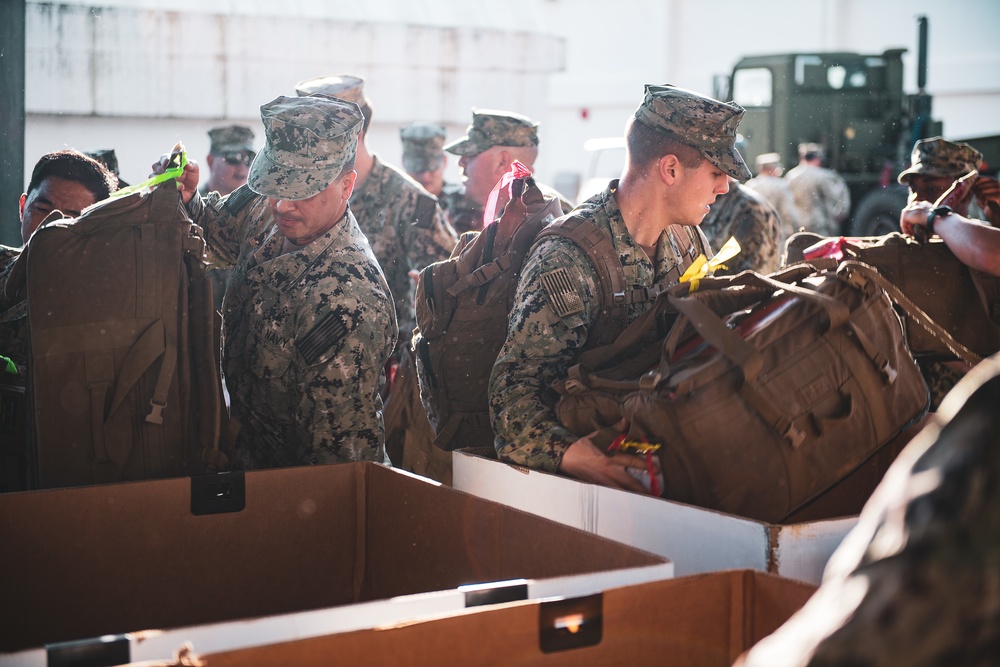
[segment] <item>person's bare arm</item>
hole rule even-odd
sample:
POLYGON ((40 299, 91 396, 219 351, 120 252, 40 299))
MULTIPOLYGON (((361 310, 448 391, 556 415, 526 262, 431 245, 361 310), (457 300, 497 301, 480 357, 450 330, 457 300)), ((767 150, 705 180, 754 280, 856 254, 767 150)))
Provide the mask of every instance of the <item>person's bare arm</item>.
MULTIPOLYGON (((1000 229, 952 212, 948 214, 934 216, 933 232, 941 238, 961 261, 969 267, 1000 277, 1000 229)), ((900 223, 902 231, 906 234, 913 235, 918 228, 926 229, 928 220, 934 207, 929 202, 915 202, 901 212, 900 223)))

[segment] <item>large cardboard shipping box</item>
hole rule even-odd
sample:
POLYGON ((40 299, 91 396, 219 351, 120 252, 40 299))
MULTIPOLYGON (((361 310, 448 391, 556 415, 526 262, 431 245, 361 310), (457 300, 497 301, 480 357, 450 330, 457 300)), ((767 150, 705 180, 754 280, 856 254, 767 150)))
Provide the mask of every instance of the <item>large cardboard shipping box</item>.
POLYGON ((731 569, 749 568, 818 584, 829 557, 858 520, 856 516, 814 520, 782 525, 770 524, 680 503, 582 482, 566 477, 528 469, 457 450, 453 456, 453 478, 455 488, 664 556, 674 563, 676 576, 731 569))
POLYGON ((816 587, 807 584, 749 570, 705 574, 613 589, 585 598, 536 601, 482 608, 434 619, 231 652, 197 655, 206 667, 265 665, 327 666, 331 664, 424 667, 444 665, 536 665, 545 667, 595 665, 683 665, 687 667, 729 667, 740 654, 776 629, 805 603, 816 587))
MULTIPOLYGON (((575 594, 672 576, 672 565, 665 559, 376 464, 356 463, 7 494, 0 497, 0 653, 23 652, 46 644, 153 629, 192 628, 169 639, 173 648, 194 633, 207 640, 197 650, 222 650, 248 644, 227 643, 221 630, 196 633, 193 627, 259 617, 249 625, 251 641, 276 640, 265 619, 278 615, 349 605, 366 607, 354 614, 369 626, 442 609, 442 595, 420 595, 477 583, 527 579, 536 584, 533 594, 542 596, 575 594), (372 611, 373 600, 395 603, 388 618, 372 611), (414 604, 399 606, 399 596, 416 596, 414 604)), ((314 635, 322 626, 313 615, 309 621, 283 619, 291 638, 314 635)), ((520 599, 533 593, 528 586, 520 586, 520 599)), ((475 592, 462 595, 464 607, 475 592)), ((153 633, 141 643, 153 644, 153 633)))

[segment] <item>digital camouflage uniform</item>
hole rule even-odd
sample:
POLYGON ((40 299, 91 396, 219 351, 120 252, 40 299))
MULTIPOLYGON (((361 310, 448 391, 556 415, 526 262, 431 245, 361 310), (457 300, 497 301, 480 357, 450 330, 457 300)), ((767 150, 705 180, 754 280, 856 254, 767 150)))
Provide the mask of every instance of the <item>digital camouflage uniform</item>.
MULTIPOLYGON (((458 239, 434 196, 401 170, 374 157, 374 167, 364 182, 357 184, 349 202, 361 228, 367 237, 389 284, 395 303, 399 329, 399 348, 409 343, 415 323, 413 300, 414 287, 410 272, 417 272, 429 264, 449 257, 458 239)), ((317 95, 355 103, 370 116, 371 105, 364 91, 364 77, 347 74, 314 78, 296 84, 296 93, 300 96, 317 95)))
POLYGON ((457 241, 456 233, 447 222, 437 200, 406 174, 374 157, 374 165, 367 179, 351 196, 350 204, 356 218, 384 272, 394 299, 399 325, 401 343, 409 342, 415 323, 411 271, 415 272, 432 263, 449 257, 457 241))
MULTIPOLYGON (((508 334, 490 377, 490 414, 499 458, 551 472, 557 471, 567 449, 579 438, 560 425, 554 414, 555 393, 551 383, 567 378, 568 371, 588 344, 588 337, 602 307, 603 291, 598 274, 584 251, 568 238, 546 236, 532 247, 525 261, 509 317, 508 334)), ((646 85, 644 99, 635 112, 635 121, 668 134, 699 150, 702 156, 732 178, 747 180, 751 175, 735 146, 737 127, 744 111, 738 104, 726 104, 677 87, 646 85)), ((615 196, 618 183, 615 179, 604 192, 581 204, 574 212, 608 233, 623 265, 627 285, 647 287, 666 280, 668 272, 688 257, 711 254, 706 239, 697 227, 674 226, 660 234, 653 262, 631 237, 615 196)), ((648 310, 652 302, 630 304, 626 325, 648 310)))
POLYGON ((482 214, 482 208, 475 203, 465 197, 465 185, 446 182, 439 197, 439 202, 456 234, 460 235, 466 232, 479 230, 483 227, 482 214))
MULTIPOLYGON (((563 237, 546 237, 533 246, 524 264, 509 321, 508 336, 495 364, 490 381, 490 408, 498 455, 503 459, 542 470, 557 471, 565 450, 579 438, 559 424, 552 409, 556 399, 551 383, 563 379, 587 343, 588 333, 596 322, 602 306, 603 291, 598 273, 584 251, 571 240, 563 237), (542 283, 544 276, 564 268, 581 301, 581 310, 565 316, 558 316, 542 283)), ((613 193, 618 181, 612 181, 607 190, 578 206, 573 215, 587 219, 608 233, 621 259, 628 285, 648 287, 663 280, 668 271, 682 261, 683 255, 709 254, 707 242, 697 227, 685 227, 677 232, 663 232, 658 239, 655 266, 629 234, 613 193)), ((628 321, 633 321, 648 309, 650 302, 631 306, 628 321)))
POLYGON ((327 187, 353 155, 361 117, 356 105, 338 101, 280 97, 261 108, 268 142, 253 163, 248 183, 224 199, 213 193, 203 200, 196 194, 187 206, 194 220, 205 228, 206 241, 218 262, 235 265, 224 303, 223 366, 233 414, 242 424, 239 436, 240 456, 247 469, 357 460, 386 462, 380 395, 384 366, 394 348, 397 335, 394 310, 385 278, 349 207, 340 221, 308 245, 282 254, 283 239, 265 198, 308 199, 327 187), (302 156, 306 150, 319 158, 302 156))
POLYGON ((714 250, 718 250, 730 237, 734 237, 741 246, 741 253, 725 263, 727 269, 716 274, 734 274, 748 269, 765 274, 777 270, 782 246, 780 225, 776 211, 761 195, 731 179, 729 192, 716 198, 700 227, 714 250))
POLYGON ((994 356, 980 364, 955 388, 931 423, 903 450, 865 506, 857 524, 830 558, 819 589, 801 611, 737 662, 743 667, 885 667, 992 666, 1000 660, 1000 438, 1000 357, 994 356))
POLYGON ((785 177, 792 191, 798 213, 799 223, 804 229, 825 236, 839 236, 841 232, 841 223, 850 211, 850 194, 844 179, 834 171, 822 167, 806 164, 801 164, 788 171, 785 177))

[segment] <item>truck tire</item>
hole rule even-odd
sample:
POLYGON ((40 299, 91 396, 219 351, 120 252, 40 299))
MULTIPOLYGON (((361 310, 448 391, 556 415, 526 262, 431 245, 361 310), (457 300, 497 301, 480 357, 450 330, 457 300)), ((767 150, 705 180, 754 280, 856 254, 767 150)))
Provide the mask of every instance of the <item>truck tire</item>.
POLYGON ((879 188, 868 193, 859 204, 850 223, 849 230, 851 236, 879 236, 899 230, 899 220, 900 212, 907 204, 908 188, 901 185, 892 185, 885 188, 879 188))

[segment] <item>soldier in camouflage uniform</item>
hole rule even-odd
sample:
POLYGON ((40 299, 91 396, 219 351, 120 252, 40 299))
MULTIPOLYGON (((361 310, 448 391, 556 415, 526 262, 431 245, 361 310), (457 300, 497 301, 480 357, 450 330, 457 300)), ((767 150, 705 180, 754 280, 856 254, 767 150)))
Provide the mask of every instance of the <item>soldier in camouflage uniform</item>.
POLYGON ((356 176, 352 167, 363 116, 356 104, 329 99, 280 97, 261 107, 267 142, 251 166, 248 183, 225 198, 213 193, 203 200, 197 192, 197 166, 190 164, 180 181, 190 215, 204 230, 211 252, 222 263, 235 265, 225 298, 223 363, 233 417, 242 425, 237 441, 241 460, 247 469, 359 460, 386 462, 380 389, 384 379, 384 367, 396 343, 396 319, 387 282, 348 204, 356 176))
MULTIPOLYGON (((648 287, 665 279, 668 272, 687 258, 709 253, 707 242, 698 227, 716 197, 728 191, 730 177, 744 180, 751 176, 735 146, 736 129, 744 109, 675 87, 648 85, 643 100, 626 130, 627 158, 622 178, 578 207, 573 214, 588 219, 607 233, 618 250, 629 286, 648 287)), ((579 438, 561 426, 555 416, 553 382, 567 378, 567 372, 588 344, 588 334, 596 324, 604 295, 597 271, 581 248, 567 238, 551 236, 533 246, 525 262, 510 315, 507 338, 494 367, 490 382, 490 409, 497 453, 502 459, 551 472, 558 471, 591 482, 642 492, 644 488, 628 472, 627 467, 644 468, 644 460, 621 452, 606 456, 588 436, 579 438)), ((651 305, 647 302, 632 305, 629 315, 633 321, 651 305)))
MULTIPOLYGON (((969 173, 978 171, 983 158, 981 153, 968 144, 948 141, 940 137, 918 140, 912 150, 910 167, 899 174, 898 181, 910 188, 910 201, 936 202, 956 180, 969 173)), ((1000 184, 996 179, 980 175, 965 199, 951 206, 960 215, 981 216, 994 225, 1000 224, 1000 184)))
MULTIPOLYGON (((939 137, 917 140, 912 150, 910 167, 899 174, 898 181, 909 187, 911 208, 921 212, 902 213, 901 220, 905 232, 910 233, 925 220, 927 206, 912 206, 914 202, 936 202, 956 180, 978 168, 982 161, 982 155, 968 144, 951 142, 939 137)), ((930 391, 932 410, 936 410, 945 396, 963 376, 966 370, 964 362, 918 359, 918 364, 930 391)), ((1000 190, 995 179, 984 177, 978 179, 966 198, 951 207, 961 216, 969 215, 975 195, 980 211, 993 213, 990 223, 996 224, 1000 219, 1000 190)), ((980 230, 950 224, 958 220, 958 216, 946 222, 937 221, 934 228, 944 230, 944 238, 960 258, 969 251, 962 228, 987 237, 978 241, 974 247, 989 249, 989 239, 993 234, 980 230)), ((977 258, 966 255, 965 263, 976 262, 977 258)), ((984 257, 995 256, 1000 258, 1000 253, 987 252, 984 257)), ((990 267, 977 267, 988 272, 990 267)))
MULTIPOLYGON (((482 229, 484 212, 489 196, 498 182, 510 169, 511 162, 517 160, 531 171, 538 154, 539 139, 537 133, 538 123, 525 116, 511 112, 482 109, 473 109, 473 123, 468 126, 466 135, 446 145, 443 150, 459 156, 459 165, 462 169, 465 190, 463 202, 457 204, 454 217, 462 231, 476 231, 482 229)), ((564 213, 570 212, 573 207, 572 203, 551 187, 536 183, 546 197, 558 197, 564 213)), ((505 203, 506 193, 501 193, 497 203, 497 215, 505 203)))
POLYGON ((739 667, 884 667, 993 666, 1000 660, 1000 415, 1000 357, 994 356, 977 366, 947 398, 934 419, 899 455, 865 506, 857 524, 830 559, 819 590, 796 615, 737 661, 739 667))
POLYGON ((779 267, 782 244, 782 237, 778 215, 774 208, 763 196, 731 179, 728 193, 719 196, 711 206, 711 210, 699 226, 713 248, 718 249, 732 236, 740 243, 741 253, 726 263, 726 270, 717 271, 715 275, 734 274, 747 269, 766 274, 774 271, 779 267))
POLYGON ((800 164, 790 170, 785 177, 793 193, 800 223, 805 230, 824 236, 837 236, 841 234, 841 224, 851 209, 850 193, 844 179, 834 171, 823 167, 823 150, 821 146, 812 143, 799 145, 800 164))
POLYGON ((320 94, 358 104, 364 115, 364 124, 358 142, 356 168, 358 176, 350 205, 384 272, 394 298, 399 328, 399 349, 409 344, 415 324, 413 275, 429 264, 449 257, 457 241, 456 234, 449 224, 435 197, 395 166, 386 163, 369 151, 366 141, 372 113, 370 102, 364 93, 364 79, 355 76, 343 75, 317 78, 299 83, 295 91, 301 96, 320 94))

